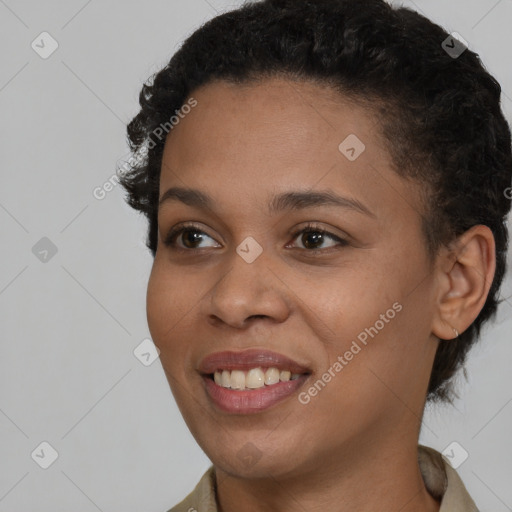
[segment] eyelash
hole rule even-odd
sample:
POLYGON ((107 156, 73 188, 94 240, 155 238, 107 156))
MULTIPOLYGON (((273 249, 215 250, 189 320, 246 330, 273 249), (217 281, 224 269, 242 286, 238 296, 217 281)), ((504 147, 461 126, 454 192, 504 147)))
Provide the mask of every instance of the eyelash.
MULTIPOLYGON (((176 251, 188 252, 201 251, 201 248, 190 249, 176 246, 176 239, 183 233, 187 231, 198 232, 212 238, 197 225, 193 223, 189 223, 173 228, 164 240, 164 245, 176 251)), ((323 236, 327 236, 332 239, 338 242, 338 248, 349 245, 347 240, 345 240, 322 228, 318 227, 314 223, 310 223, 305 226, 291 233, 294 241, 300 233, 318 233, 323 236)), ((336 249, 336 247, 330 247, 323 249, 301 249, 313 254, 324 253, 330 250, 336 249)))

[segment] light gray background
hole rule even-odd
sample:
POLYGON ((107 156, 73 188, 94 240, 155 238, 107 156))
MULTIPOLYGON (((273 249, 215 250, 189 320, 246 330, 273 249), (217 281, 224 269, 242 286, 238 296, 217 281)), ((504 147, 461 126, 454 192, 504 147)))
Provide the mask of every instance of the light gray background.
MULTIPOLYGON (((0 125, 1 157, 0 226, 2 263, 0 269, 1 356, 0 369, 0 512, 119 511, 165 511, 190 492, 210 463, 188 431, 176 407, 159 360, 145 367, 132 351, 149 335, 145 313, 145 292, 152 259, 144 244, 146 221, 124 204, 119 186, 100 201, 91 192, 112 177, 119 159, 126 157, 125 124, 138 112, 138 94, 143 81, 166 63, 184 37, 217 13, 242 3, 222 0, 153 0, 134 2, 91 0, 0 0, 0 125), (56 52, 44 60, 31 47, 31 42, 45 30, 60 44, 56 52), (58 451, 58 459, 45 471, 30 456, 44 440, 58 451), (42 237, 47 237, 57 246, 57 254, 43 264, 31 250, 42 237)), ((455 406, 428 409, 420 441, 441 451, 455 440, 470 454, 458 471, 481 511, 512 511, 511 381, 512 345, 512 300, 503 304, 496 324, 486 329, 482 343, 471 353, 468 365, 469 385, 461 381, 461 395, 455 406)), ((512 0, 418 0, 402 2, 464 37, 503 86, 503 107, 510 121, 512 112, 512 0)), ((511 297, 510 274, 502 290, 503 297, 511 297)))

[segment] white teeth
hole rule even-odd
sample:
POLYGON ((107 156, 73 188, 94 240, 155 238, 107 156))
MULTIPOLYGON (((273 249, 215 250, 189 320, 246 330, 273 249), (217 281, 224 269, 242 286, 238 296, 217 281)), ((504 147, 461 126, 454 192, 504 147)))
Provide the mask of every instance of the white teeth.
POLYGON ((247 375, 245 384, 247 388, 253 389, 260 388, 264 386, 264 380, 265 376, 261 368, 256 368, 250 370, 247 375))
POLYGON ((280 380, 283 381, 289 381, 291 376, 291 373, 292 372, 283 370, 283 371, 280 372, 280 380))
POLYGON ((232 370, 234 371, 231 371, 230 386, 233 389, 237 389, 244 390, 246 386, 246 379, 245 375, 243 371, 236 370, 232 370))
POLYGON ((284 382, 297 379, 302 375, 296 373, 292 374, 289 370, 280 370, 274 367, 269 368, 264 372, 262 368, 258 367, 245 372, 241 370, 228 370, 216 371, 214 374, 214 380, 217 385, 227 388, 239 390, 252 389, 256 389, 276 384, 280 381, 284 382))
POLYGON ((226 370, 224 370, 222 371, 221 380, 221 385, 224 387, 229 388, 231 379, 230 378, 231 372, 226 370))
POLYGON ((266 372, 265 373, 265 379, 264 381, 265 385, 270 385, 275 384, 279 382, 279 370, 276 368, 268 368, 266 372))

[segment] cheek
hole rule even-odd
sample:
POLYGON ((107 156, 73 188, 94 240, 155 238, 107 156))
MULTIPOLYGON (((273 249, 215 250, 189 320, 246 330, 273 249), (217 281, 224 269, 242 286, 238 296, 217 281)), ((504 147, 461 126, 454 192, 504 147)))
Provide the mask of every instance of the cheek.
POLYGON ((191 342, 191 336, 198 327, 197 316, 201 299, 207 291, 208 284, 203 277, 186 272, 182 269, 174 269, 161 259, 156 258, 148 282, 146 298, 146 308, 147 320, 152 339, 160 351, 160 358, 166 371, 170 372, 177 378, 181 378, 184 369, 183 362, 190 361, 190 353, 194 346, 191 342))
MULTIPOLYGON (((333 272, 329 279, 317 279, 315 288, 301 289, 300 296, 305 305, 302 309, 302 315, 309 315, 308 323, 312 326, 319 341, 315 355, 321 351, 325 352, 318 369, 321 375, 329 370, 337 376, 327 385, 331 391, 323 393, 323 398, 343 403, 362 392, 361 385, 365 388, 376 379, 367 368, 373 369, 387 379, 392 378, 407 352, 408 338, 410 334, 410 324, 416 320, 410 316, 415 314, 403 292, 405 271, 401 274, 382 262, 378 265, 359 265, 346 272, 333 272), (340 370, 339 357, 344 368, 340 370), (338 360, 337 371, 333 366, 338 360)), ((373 383, 379 387, 378 381, 373 383)))
MULTIPOLYGON (((335 349, 343 350, 345 345, 350 343, 359 333, 379 320, 381 314, 385 314, 400 297, 400 287, 398 281, 380 265, 374 266, 360 261, 349 269, 333 269, 332 273, 322 275, 315 279, 308 280, 308 284, 295 288, 296 294, 301 299, 298 303, 303 303, 306 307, 302 308, 303 314, 309 316, 311 321, 316 325, 318 334, 335 349)), ((299 276, 295 282, 300 282, 299 276)))
POLYGON ((165 293, 166 285, 165 275, 160 272, 158 263, 155 259, 148 283, 146 298, 146 309, 148 325, 155 344, 160 347, 164 325, 168 320, 166 312, 168 312, 168 305, 167 303, 169 299, 168 294, 165 293))
POLYGON ((194 299, 197 304, 197 298, 193 296, 194 288, 183 271, 174 271, 157 257, 152 268, 148 283, 146 299, 146 308, 148 324, 155 342, 163 343, 179 329, 179 321, 184 318, 193 305, 194 299))
POLYGON ((180 320, 186 315, 187 309, 186 290, 182 278, 175 272, 170 272, 159 262, 155 260, 148 283, 146 299, 146 309, 148 326, 154 343, 160 350, 163 358, 170 345, 177 348, 176 341, 179 337, 180 320))
POLYGON ((186 383, 184 362, 186 356, 187 345, 179 341, 184 338, 180 335, 180 319, 187 313, 183 307, 183 297, 182 288, 173 273, 166 272, 156 260, 148 282, 146 302, 147 321, 152 340, 160 352, 159 357, 174 396, 179 402, 180 391, 186 383))

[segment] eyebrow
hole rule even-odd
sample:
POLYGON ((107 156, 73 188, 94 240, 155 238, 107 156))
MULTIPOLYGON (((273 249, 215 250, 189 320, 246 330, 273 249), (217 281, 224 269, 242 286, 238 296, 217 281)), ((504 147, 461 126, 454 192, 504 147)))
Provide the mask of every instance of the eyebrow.
MULTIPOLYGON (((369 216, 374 218, 377 216, 357 199, 349 198, 341 196, 331 191, 290 191, 274 196, 268 205, 268 210, 271 215, 286 210, 297 210, 322 206, 336 206, 355 211, 369 216)), ((214 210, 214 199, 207 194, 196 189, 179 187, 171 187, 162 196, 159 201, 159 207, 169 201, 179 201, 189 206, 201 209, 214 210)))

